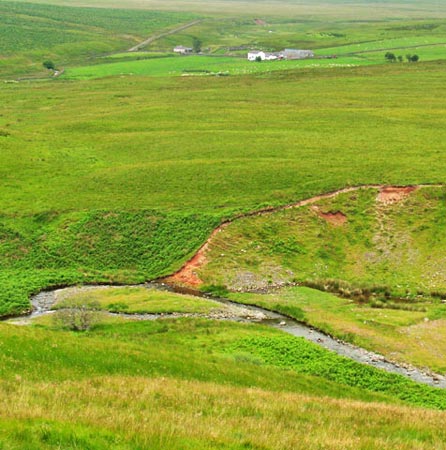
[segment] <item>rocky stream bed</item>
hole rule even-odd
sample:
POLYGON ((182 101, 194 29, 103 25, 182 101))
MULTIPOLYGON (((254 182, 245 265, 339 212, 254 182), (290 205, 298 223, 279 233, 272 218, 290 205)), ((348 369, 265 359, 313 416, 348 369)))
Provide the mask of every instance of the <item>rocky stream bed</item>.
MULTIPOLYGON (((199 291, 188 289, 186 290, 161 283, 148 283, 137 287, 153 288, 175 292, 181 294, 193 295, 224 306, 224 307, 208 314, 185 313, 142 314, 114 313, 109 314, 131 318, 135 320, 156 320, 164 318, 195 317, 203 317, 215 320, 229 320, 243 322, 257 323, 276 328, 294 336, 303 338, 340 355, 351 359, 360 363, 365 364, 390 372, 402 375, 414 381, 441 388, 446 388, 446 378, 441 375, 426 372, 417 368, 404 364, 400 364, 388 360, 383 356, 332 337, 305 324, 279 313, 255 306, 236 303, 224 298, 216 298, 207 296, 199 291)), ((67 291, 75 289, 79 291, 86 290, 108 288, 103 286, 85 286, 78 288, 68 288, 41 292, 31 298, 33 310, 28 316, 8 320, 8 322, 20 325, 26 325, 34 318, 54 312, 53 307, 67 291)), ((114 289, 111 285, 108 289, 114 289)))

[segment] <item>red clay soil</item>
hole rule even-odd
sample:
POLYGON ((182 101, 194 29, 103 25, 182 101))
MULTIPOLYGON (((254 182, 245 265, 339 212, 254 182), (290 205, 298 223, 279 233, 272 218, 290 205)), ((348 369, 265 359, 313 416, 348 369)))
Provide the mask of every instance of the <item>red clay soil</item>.
POLYGON ((168 284, 171 283, 177 285, 194 287, 198 287, 203 284, 196 271, 206 263, 205 252, 208 246, 206 243, 206 247, 203 246, 196 254, 196 255, 187 262, 180 271, 171 276, 166 278, 165 280, 168 284))
POLYGON ((391 204, 399 202, 405 198, 411 193, 418 188, 415 186, 399 187, 385 186, 380 189, 377 197, 377 201, 386 204, 391 204))
POLYGON ((318 216, 325 220, 329 223, 335 226, 341 226, 345 224, 347 220, 347 216, 343 213, 341 211, 331 212, 333 211, 325 212, 321 211, 317 206, 312 206, 312 210, 316 212, 318 216))
POLYGON ((181 269, 174 274, 164 279, 168 283, 172 283, 177 285, 195 287, 200 287, 203 283, 196 272, 206 264, 206 253, 213 238, 223 229, 229 224, 225 223, 215 229, 205 243, 190 260, 185 263, 181 269))
MULTIPOLYGON (((185 286, 198 287, 203 284, 197 273, 206 263, 206 254, 209 247, 214 236, 231 223, 240 218, 257 216, 283 210, 301 207, 313 204, 321 200, 333 198, 340 194, 358 191, 362 189, 378 189, 377 201, 387 204, 395 203, 404 199, 412 192, 420 187, 429 186, 427 185, 400 187, 377 185, 364 185, 362 186, 348 187, 332 192, 316 196, 288 205, 276 207, 269 207, 256 211, 237 216, 216 228, 204 244, 190 260, 186 262, 180 270, 165 279, 166 282, 185 286)), ((319 215, 335 226, 341 226, 347 221, 347 217, 341 211, 324 213, 316 207, 319 215)), ((431 186, 440 187, 440 185, 429 185, 431 186)))

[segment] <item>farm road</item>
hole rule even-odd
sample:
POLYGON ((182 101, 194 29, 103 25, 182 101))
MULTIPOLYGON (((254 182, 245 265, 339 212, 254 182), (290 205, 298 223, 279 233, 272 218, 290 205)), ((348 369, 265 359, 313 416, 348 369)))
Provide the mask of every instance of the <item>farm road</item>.
POLYGON ((154 35, 144 41, 129 49, 128 51, 131 52, 137 51, 153 42, 166 36, 174 34, 184 30, 200 23, 205 19, 198 19, 170 30, 156 35, 154 35))

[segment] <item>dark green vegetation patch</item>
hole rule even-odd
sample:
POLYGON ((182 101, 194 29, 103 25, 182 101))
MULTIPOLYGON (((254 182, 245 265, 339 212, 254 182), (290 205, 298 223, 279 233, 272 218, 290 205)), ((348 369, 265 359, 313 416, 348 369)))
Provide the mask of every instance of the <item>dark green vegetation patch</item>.
POLYGON ((171 273, 180 262, 192 254, 217 223, 216 219, 208 215, 163 214, 152 211, 125 212, 105 211, 92 211, 67 214, 40 214, 21 218, 2 216, 0 220, 0 254, 1 262, 0 281, 2 288, 0 295, 0 315, 21 313, 29 309, 28 295, 49 286, 60 286, 86 282, 118 283, 123 282, 141 282, 171 273))
POLYGON ((303 338, 298 338, 287 336, 270 338, 272 337, 261 336, 246 339, 235 343, 230 346, 231 352, 247 353, 265 363, 285 368, 291 368, 299 373, 318 376, 331 381, 352 387, 356 387, 376 392, 380 392, 416 405, 442 409, 446 409, 446 393, 443 389, 433 388, 413 382, 404 377, 379 370, 337 355, 314 344, 310 343, 303 338))

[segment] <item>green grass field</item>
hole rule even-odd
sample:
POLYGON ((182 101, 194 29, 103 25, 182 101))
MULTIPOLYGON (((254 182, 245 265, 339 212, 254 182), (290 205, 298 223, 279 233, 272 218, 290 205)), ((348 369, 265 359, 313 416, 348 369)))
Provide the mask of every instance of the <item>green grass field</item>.
MULTIPOLYGON (((334 0, 312 2, 280 1, 273 4, 254 2, 150 0, 143 2, 55 0, 53 4, 0 1, 0 104, 0 317, 30 312, 29 296, 45 289, 93 283, 134 284, 172 274, 191 258, 220 222, 263 207, 284 205, 339 188, 373 183, 396 185, 446 182, 446 167, 443 153, 446 125, 444 100, 446 15, 438 3, 413 1, 340 3, 334 0), (248 47, 275 51, 286 47, 312 48, 320 55, 338 53, 339 59, 249 64, 243 57, 248 47), (162 33, 200 17, 205 19, 195 26, 152 42, 140 52, 126 53, 127 49, 152 35, 162 33), (205 56, 172 57, 173 45, 190 45, 195 37, 202 41, 205 56), (396 54, 419 53, 420 63, 384 63, 384 53, 390 50, 396 54), (41 65, 48 58, 65 73, 55 80, 41 65)), ((68 331, 49 315, 0 326, 0 449, 343 449, 444 449, 446 393, 354 362, 268 327, 195 318, 141 321, 108 315, 104 312, 210 314, 216 305, 205 300, 121 286, 87 293, 78 288, 63 302, 93 300, 101 304, 100 321, 86 332, 68 331)), ((229 293, 234 300, 276 309, 350 341, 400 361, 444 372, 444 237, 444 189, 420 189, 395 205, 377 207, 375 195, 367 191, 317 203, 322 213, 343 211, 348 221, 338 228, 309 208, 236 220, 215 238, 199 275, 214 292, 248 287, 234 283, 248 273, 267 287, 289 281, 306 282, 348 298, 296 286, 262 294, 229 293)))
POLYGON ((367 60, 354 57, 345 57, 334 59, 310 59, 302 60, 250 62, 245 58, 201 56, 190 56, 188 57, 169 57, 93 65, 67 69, 62 78, 70 80, 85 80, 110 76, 127 75, 139 75, 155 77, 176 76, 200 76, 224 74, 235 75, 243 75, 269 73, 271 72, 307 68, 319 68, 348 67, 369 64, 367 60))
POLYGON ((143 314, 147 313, 154 314, 184 313, 199 314, 207 314, 220 311, 227 309, 224 305, 204 299, 200 299, 192 296, 175 294, 160 291, 154 288, 150 289, 142 287, 118 287, 110 289, 109 287, 81 290, 75 288, 73 292, 68 291, 62 298, 58 300, 55 306, 57 309, 62 308, 69 307, 73 302, 77 304, 84 302, 87 304, 94 302, 102 310, 116 313, 139 314, 143 314))
POLYGON ((320 427, 339 427, 338 434, 320 433, 304 441, 310 449, 325 445, 331 448, 365 448, 372 446, 408 448, 416 444, 422 449, 438 443, 444 438, 439 425, 445 414, 433 410, 446 407, 446 397, 444 391, 415 384, 395 375, 389 375, 336 356, 300 339, 284 336, 281 332, 263 327, 198 320, 145 322, 101 323, 87 333, 73 333, 59 330, 50 325, 39 325, 28 327, 0 324, 1 354, 1 405, 2 433, 0 441, 5 448, 185 448, 242 448, 248 445, 278 449, 287 446, 302 448, 302 427, 312 433, 320 427), (409 404, 424 405, 433 411, 409 408, 409 404), (390 424, 385 427, 377 426, 374 422, 390 424), (336 417, 329 413, 334 407, 337 411, 336 417), (355 423, 359 430, 351 429, 355 423))
POLYGON ((5 287, 2 314, 25 307, 27 294, 48 285, 68 284, 82 281, 127 280, 132 282, 164 275, 176 269, 200 244, 219 221, 239 211, 253 210, 262 206, 284 204, 349 185, 372 183, 406 184, 445 181, 445 170, 441 150, 445 130, 442 97, 444 64, 439 62, 362 68, 310 69, 240 77, 166 77, 162 78, 130 77, 74 82, 5 84, 0 93, 6 114, 0 120, 2 155, 1 174, 3 181, 0 209, 3 213, 1 250, 5 287), (144 228, 147 220, 160 226, 144 228))
POLYGON ((445 169, 441 151, 444 138, 444 108, 442 101, 444 62, 423 64, 390 64, 379 67, 292 71, 261 76, 161 78, 130 77, 93 81, 3 85, 0 95, 6 113, 0 119, 3 164, 0 169, 3 180, 1 210, 7 214, 27 214, 108 209, 125 210, 155 209, 188 213, 207 212, 223 216, 236 210, 252 210, 262 205, 284 204, 349 185, 373 183, 405 184, 444 181, 445 169))

